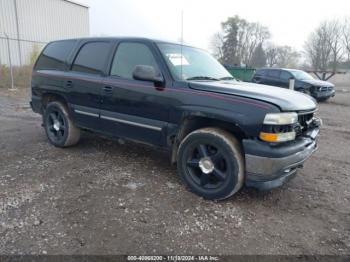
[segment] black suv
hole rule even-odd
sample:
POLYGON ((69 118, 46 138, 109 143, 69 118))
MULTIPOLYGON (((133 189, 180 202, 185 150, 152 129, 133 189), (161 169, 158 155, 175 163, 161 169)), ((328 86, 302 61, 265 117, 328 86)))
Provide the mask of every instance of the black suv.
POLYGON ((319 131, 320 120, 313 116, 317 105, 309 96, 294 91, 271 87, 263 89, 258 85, 236 81, 213 57, 203 50, 187 46, 166 42, 140 38, 86 38, 51 42, 43 50, 34 67, 31 86, 32 90, 31 104, 33 111, 43 115, 43 125, 50 143, 58 147, 67 147, 78 143, 82 130, 89 130, 113 137, 123 138, 150 144, 160 148, 168 149, 172 163, 177 163, 178 174, 191 191, 208 199, 224 199, 236 193, 244 184, 261 189, 269 189, 282 185, 284 181, 293 176, 306 159, 316 150, 316 137, 319 131))
POLYGON ((289 83, 290 79, 295 79, 294 90, 305 93, 310 95, 319 101, 324 101, 335 95, 334 85, 330 82, 318 80, 314 79, 311 75, 301 70, 289 69, 265 68, 261 69, 258 69, 253 77, 252 82, 262 84, 281 87, 285 88, 289 88, 289 83))

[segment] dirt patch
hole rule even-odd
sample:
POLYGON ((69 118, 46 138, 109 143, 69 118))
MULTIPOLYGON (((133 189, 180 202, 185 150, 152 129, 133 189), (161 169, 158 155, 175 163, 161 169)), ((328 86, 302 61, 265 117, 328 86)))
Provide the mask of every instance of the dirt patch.
POLYGON ((300 172, 297 177, 281 188, 265 193, 246 188, 228 200, 220 202, 206 201, 186 191, 176 173, 176 168, 169 165, 168 155, 148 147, 131 143, 121 144, 90 134, 84 134, 78 146, 67 149, 58 149, 48 144, 41 123, 41 118, 28 108, 28 92, 21 90, 10 93, 2 88, 0 97, 0 254, 9 254, 187 254, 350 254, 350 134, 350 107, 342 104, 346 93, 339 93, 327 103, 320 104, 319 116, 326 122, 319 139, 319 149, 300 172))

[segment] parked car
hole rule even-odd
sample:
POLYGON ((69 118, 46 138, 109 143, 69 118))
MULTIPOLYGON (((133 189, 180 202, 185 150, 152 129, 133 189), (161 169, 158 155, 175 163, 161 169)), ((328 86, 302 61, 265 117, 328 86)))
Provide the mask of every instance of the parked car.
POLYGON ((52 42, 45 47, 34 66, 31 85, 32 90, 31 103, 32 110, 43 115, 43 125, 50 143, 57 147, 69 147, 78 143, 82 130, 89 130, 114 138, 122 138, 149 144, 168 150, 171 156, 171 162, 176 163, 179 176, 191 191, 207 199, 224 199, 238 192, 243 185, 264 189, 270 189, 281 185, 296 174, 297 170, 316 149, 316 138, 319 131, 320 120, 314 116, 317 105, 309 96, 294 91, 273 87, 262 88, 256 84, 236 81, 221 64, 204 50, 172 43, 140 38, 87 38, 52 42))
POLYGON ((289 80, 295 78, 295 83, 294 90, 305 93, 310 95, 319 101, 324 101, 335 95, 334 85, 330 82, 318 80, 314 79, 311 75, 301 70, 289 69, 265 68, 261 69, 258 69, 253 77, 252 82, 262 84, 276 86, 285 88, 289 88, 289 80))

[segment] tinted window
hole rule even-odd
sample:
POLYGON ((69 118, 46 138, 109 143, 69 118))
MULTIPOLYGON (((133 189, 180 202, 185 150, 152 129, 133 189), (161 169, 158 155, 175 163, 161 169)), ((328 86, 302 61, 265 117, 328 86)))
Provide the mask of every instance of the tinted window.
POLYGON ((292 76, 289 72, 283 71, 281 71, 280 78, 280 79, 285 80, 289 80, 292 76))
POLYGON ((256 72, 257 75, 261 75, 262 76, 266 75, 266 70, 262 69, 258 70, 256 72))
POLYGON ((72 50, 74 46, 76 41, 74 40, 69 40, 67 41, 61 41, 49 43, 45 48, 44 50, 38 59, 37 63, 35 68, 38 70, 51 69, 60 70, 64 70, 65 68, 65 62, 68 56, 72 50))
POLYGON ((106 62, 110 47, 110 43, 104 42, 92 42, 84 45, 80 50, 76 58, 72 67, 72 71, 74 71, 95 74, 100 74, 103 69, 106 62))
POLYGON ((153 55, 150 50, 146 45, 139 43, 121 43, 118 47, 116 53, 114 57, 110 74, 114 76, 119 76, 125 78, 131 79, 133 78, 132 74, 134 69, 136 65, 146 65, 153 66, 156 70, 158 69, 157 64, 155 60, 153 55))
POLYGON ((274 78, 279 78, 280 72, 280 70, 268 70, 268 71, 267 75, 274 78))

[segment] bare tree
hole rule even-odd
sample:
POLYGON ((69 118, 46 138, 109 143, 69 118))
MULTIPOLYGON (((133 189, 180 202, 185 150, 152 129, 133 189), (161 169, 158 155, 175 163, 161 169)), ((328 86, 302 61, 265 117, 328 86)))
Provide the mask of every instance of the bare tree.
POLYGON ((328 66, 329 60, 330 62, 331 48, 328 39, 328 31, 327 27, 325 23, 323 23, 312 33, 311 34, 309 38, 305 44, 305 51, 310 61, 313 68, 315 69, 326 70, 328 66))
POLYGON ((329 34, 328 41, 331 48, 332 67, 333 71, 334 72, 335 72, 339 64, 339 63, 342 59, 343 54, 342 35, 342 27, 339 21, 340 20, 332 20, 327 23, 328 30, 329 34))
POLYGON ((345 18, 343 22, 342 33, 343 37, 342 37, 344 48, 347 54, 347 60, 350 61, 350 17, 346 18, 345 18))
POLYGON ((297 67, 299 62, 300 54, 290 46, 280 46, 278 47, 277 48, 277 65, 278 67, 293 68, 297 67))
POLYGON ((334 72, 342 58, 343 48, 341 42, 341 27, 340 23, 336 20, 322 22, 310 36, 305 45, 305 51, 314 69, 326 70, 331 64, 334 72))
POLYGON ((266 60, 267 66, 272 67, 276 65, 277 65, 278 61, 278 50, 277 46, 276 46, 272 43, 268 43, 265 51, 266 55, 267 62, 266 60))
POLYGON ((211 45, 211 49, 213 50, 213 55, 221 62, 225 61, 224 60, 224 54, 223 50, 224 38, 222 34, 223 33, 216 32, 212 37, 210 45, 211 45))
POLYGON ((267 65, 270 67, 275 67, 273 66, 292 68, 297 67, 299 63, 300 54, 290 46, 277 46, 272 43, 268 43, 266 47, 266 55, 267 65))
POLYGON ((242 51, 242 62, 247 65, 252 65, 252 61, 253 55, 258 46, 263 44, 266 39, 270 38, 270 33, 268 29, 258 23, 251 23, 247 25, 245 37, 243 44, 244 48, 245 47, 242 51))

